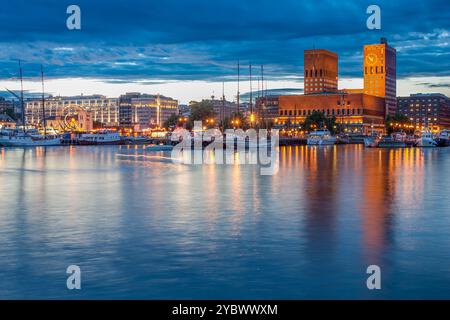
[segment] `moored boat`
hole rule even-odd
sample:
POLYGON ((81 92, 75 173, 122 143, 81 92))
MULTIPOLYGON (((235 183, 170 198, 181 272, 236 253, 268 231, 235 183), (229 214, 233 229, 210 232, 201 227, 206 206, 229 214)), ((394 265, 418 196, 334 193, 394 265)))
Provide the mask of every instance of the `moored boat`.
POLYGON ((137 145, 147 144, 151 143, 151 141, 148 137, 142 136, 129 136, 125 137, 122 137, 122 141, 126 144, 137 145))
POLYGON ((0 136, 0 145, 7 147, 27 147, 50 146, 56 146, 61 145, 61 141, 60 137, 52 135, 46 135, 30 134, 26 132, 12 132, 8 134, 4 134, 0 136))
POLYGON ((389 136, 384 137, 379 141, 378 146, 378 147, 383 148, 402 148, 407 146, 406 141, 406 134, 404 133, 394 133, 389 136))
POLYGON ((437 144, 437 146, 444 147, 450 146, 450 130, 444 129, 438 135, 435 140, 437 144))
POLYGON ((93 132, 95 133, 82 134, 77 142, 81 145, 117 145, 121 143, 121 138, 118 132, 106 130, 101 130, 103 131, 93 132))
POLYGON ((307 139, 307 145, 334 145, 336 142, 336 138, 331 135, 330 131, 325 129, 326 130, 317 130, 310 133, 307 139))
POLYGON ((47 134, 47 131, 45 115, 46 113, 45 108, 44 85, 44 76, 42 66, 41 67, 42 93, 42 106, 43 122, 44 134, 40 134, 37 130, 27 130, 25 118, 25 111, 23 93, 23 84, 21 63, 19 60, 19 69, 21 88, 21 92, 20 96, 13 92, 7 89, 11 94, 18 98, 21 104, 22 114, 22 129, 6 130, 2 130, 0 134, 0 145, 7 147, 28 147, 51 146, 56 146, 61 145, 61 138, 55 134, 47 134))
POLYGON ((438 142, 434 141, 433 136, 431 132, 427 130, 423 130, 425 131, 422 131, 420 136, 416 141, 416 146, 419 147, 436 147, 438 142))

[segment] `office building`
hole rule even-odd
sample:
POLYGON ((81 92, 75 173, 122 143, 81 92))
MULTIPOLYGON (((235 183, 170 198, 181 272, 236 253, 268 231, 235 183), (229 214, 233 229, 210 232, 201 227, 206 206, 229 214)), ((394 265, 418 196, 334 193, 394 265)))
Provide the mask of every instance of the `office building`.
POLYGON ((438 131, 444 129, 450 129, 450 99, 445 95, 437 93, 424 94, 418 93, 420 94, 411 94, 410 96, 397 98, 397 112, 408 117, 411 123, 415 126, 416 130, 421 130, 427 128, 433 131, 438 131))

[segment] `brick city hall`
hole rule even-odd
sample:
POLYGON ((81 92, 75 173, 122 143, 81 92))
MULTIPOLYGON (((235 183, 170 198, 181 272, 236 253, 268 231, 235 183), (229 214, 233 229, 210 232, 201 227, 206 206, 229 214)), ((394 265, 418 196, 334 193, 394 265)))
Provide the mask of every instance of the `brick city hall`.
POLYGON ((389 114, 393 115, 396 111, 396 50, 388 45, 384 38, 379 44, 364 45, 363 69, 364 81, 364 89, 338 89, 338 57, 336 53, 324 49, 304 50, 304 95, 284 95, 278 96, 278 115, 275 119, 276 124, 281 125, 288 123, 295 125, 303 123, 306 117, 314 111, 322 112, 328 117, 335 117, 337 123, 341 123, 350 132, 367 133, 372 130, 383 131, 385 117, 389 114))

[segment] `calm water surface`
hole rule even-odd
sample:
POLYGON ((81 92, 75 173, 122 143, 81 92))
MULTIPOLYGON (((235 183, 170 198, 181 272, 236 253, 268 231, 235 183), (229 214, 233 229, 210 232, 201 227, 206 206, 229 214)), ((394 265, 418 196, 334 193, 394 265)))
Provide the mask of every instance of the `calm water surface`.
POLYGON ((302 146, 281 149, 279 173, 273 176, 261 176, 258 167, 253 165, 180 165, 170 161, 170 153, 148 152, 141 147, 70 147, 39 149, 0 149, 0 298, 139 298, 180 299, 203 298, 265 298, 269 299, 330 298, 450 298, 450 148, 381 150, 351 145, 320 148, 302 146), (72 264, 80 265, 82 272, 82 291, 69 291, 66 287, 66 267, 72 264), (382 270, 382 290, 374 292, 366 289, 366 266, 378 264, 382 270))

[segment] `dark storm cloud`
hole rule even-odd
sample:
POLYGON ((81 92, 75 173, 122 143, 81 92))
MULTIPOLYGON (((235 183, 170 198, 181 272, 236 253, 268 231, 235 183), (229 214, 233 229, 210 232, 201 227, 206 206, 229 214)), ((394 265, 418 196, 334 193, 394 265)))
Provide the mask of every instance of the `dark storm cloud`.
POLYGON ((429 88, 450 88, 450 83, 431 83, 427 82, 425 83, 418 83, 415 85, 421 86, 425 86, 429 88))
POLYGON ((268 0, 248 1, 242 0, 212 1, 199 0, 85 1, 2 1, 0 16, 0 78, 10 78, 17 75, 17 59, 24 60, 28 77, 38 76, 39 64, 44 63, 48 77, 89 77, 136 81, 143 79, 176 80, 229 80, 236 70, 236 62, 239 58, 244 65, 251 61, 254 65, 265 64, 267 78, 298 77, 303 73, 303 50, 314 47, 330 49, 340 54, 340 76, 361 76, 362 48, 364 44, 378 42, 380 36, 385 36, 398 51, 398 73, 400 77, 424 75, 446 76, 450 74, 449 43, 450 11, 448 1, 376 1, 382 9, 382 31, 370 31, 366 29, 366 8, 373 1, 330 1, 268 0), (66 8, 70 3, 81 6, 82 31, 69 31, 66 27, 66 8))

